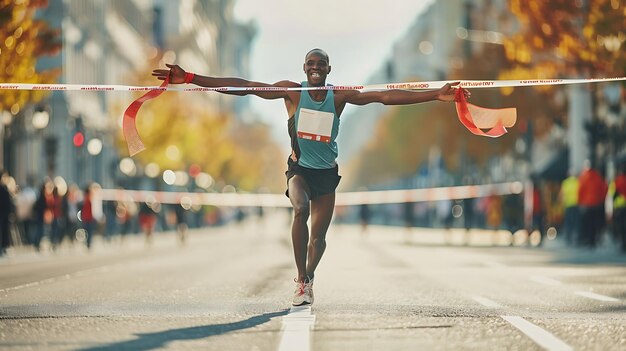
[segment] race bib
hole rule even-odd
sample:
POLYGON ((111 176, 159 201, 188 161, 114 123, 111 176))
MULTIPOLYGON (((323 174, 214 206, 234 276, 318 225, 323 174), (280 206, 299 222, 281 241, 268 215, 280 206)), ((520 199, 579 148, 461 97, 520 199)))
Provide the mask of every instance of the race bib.
POLYGON ((297 134, 299 138, 321 142, 330 143, 334 117, 334 113, 313 110, 302 108, 300 109, 297 134))

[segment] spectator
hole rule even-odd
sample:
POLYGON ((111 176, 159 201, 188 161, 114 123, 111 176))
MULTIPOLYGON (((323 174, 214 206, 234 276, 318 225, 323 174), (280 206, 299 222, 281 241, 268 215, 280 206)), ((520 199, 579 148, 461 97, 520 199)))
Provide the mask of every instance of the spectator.
POLYGON ((523 200, 520 194, 511 194, 504 197, 503 202, 503 221, 506 228, 508 230, 513 234, 519 230, 524 228, 523 220, 524 216, 523 200))
POLYGON ((33 208, 37 199, 37 195, 34 189, 27 185, 20 190, 16 195, 15 201, 17 222, 19 230, 22 235, 22 240, 27 243, 32 244, 31 240, 33 236, 32 230, 35 230, 33 208))
POLYGON ((28 239, 30 243, 38 252, 40 249, 40 243, 43 237, 44 233, 44 221, 45 199, 44 195, 46 186, 44 182, 40 188, 35 202, 33 206, 33 215, 34 231, 32 231, 32 237, 28 239))
POLYGON ((95 227, 95 221, 93 213, 92 190, 90 184, 84 189, 84 194, 81 212, 81 219, 83 227, 86 233, 86 245, 88 249, 91 249, 92 241, 93 236, 95 227))
POLYGON ((178 204, 179 205, 175 205, 176 226, 176 230, 179 241, 183 246, 186 242, 186 239, 188 226, 187 223, 186 215, 187 210, 184 209, 182 205, 178 204))
POLYGON ((139 208, 139 224, 143 231, 146 238, 146 242, 151 245, 152 239, 152 235, 156 221, 156 214, 150 205, 144 202, 142 202, 139 208))
POLYGON ((71 243, 73 244, 75 240, 76 236, 76 232, 79 227, 78 222, 79 200, 80 190, 76 184, 71 184, 68 189, 64 197, 63 204, 63 213, 65 217, 65 224, 64 236, 67 236, 71 243))
POLYGON ((494 230, 492 237, 492 246, 497 244, 498 235, 497 230, 501 229, 502 221, 502 199, 499 195, 495 194, 491 194, 487 199, 486 206, 486 219, 487 225, 489 229, 494 230))
POLYGON ((46 190, 44 194, 44 214, 45 232, 48 236, 48 239, 50 243, 54 244, 55 229, 54 225, 55 211, 55 184, 51 181, 46 184, 46 190))
POLYGON ((117 226, 118 228, 118 219, 116 213, 117 207, 117 203, 114 201, 104 201, 103 203, 104 219, 105 223, 104 224, 104 235, 106 240, 110 242, 113 237, 118 231, 117 226))
POLYGON ((359 217, 361 225, 362 230, 362 234, 367 232, 367 228, 371 217, 371 211, 369 207, 369 205, 364 203, 359 206, 359 217))
MULTIPOLYGON (((531 227, 529 230, 529 235, 537 231, 539 232, 539 238, 538 245, 541 245, 543 242, 543 237, 545 229, 545 213, 539 181, 535 179, 532 184, 532 198, 531 221, 531 227)), ((529 244, 531 244, 529 239, 529 244)))
POLYGON ((404 202, 403 205, 403 216, 405 227, 411 229, 414 225, 414 203, 410 202, 404 202))
POLYGON ((463 200, 463 218, 465 230, 464 244, 468 246, 470 239, 470 230, 476 225, 474 220, 475 216, 475 198, 467 198, 463 200))
POLYGON ((575 175, 573 170, 569 170, 569 177, 562 181, 559 195, 564 211, 564 218, 563 222, 564 226, 564 232, 565 240, 568 245, 574 245, 579 231, 580 226, 578 202, 578 192, 579 184, 578 179, 575 175))
POLYGON ((63 234, 65 230, 65 216, 63 212, 63 197, 59 192, 59 188, 55 186, 52 193, 52 199, 51 208, 52 218, 50 235, 50 239, 52 246, 53 250, 56 250, 61 243, 63 238, 63 234))
POLYGON ((405 228, 405 243, 410 243, 412 236, 412 229, 414 225, 414 202, 404 202, 403 205, 403 216, 405 228))
POLYGON ((13 200, 5 181, 8 177, 8 173, 6 171, 0 170, 0 257, 6 253, 6 249, 10 246, 10 220, 15 210, 13 200))
POLYGON ((581 231, 579 236, 578 245, 591 248, 596 247, 601 232, 605 224, 604 207, 604 201, 607 195, 608 187, 605 181, 598 171, 592 168, 589 161, 585 161, 584 168, 579 177, 578 201, 581 219, 581 231))
POLYGON ((49 208, 49 203, 52 198, 52 194, 54 187, 54 185, 50 179, 46 178, 40 189, 38 196, 33 208, 33 215, 35 226, 34 234, 31 243, 38 252, 41 248, 41 242, 43 238, 48 231, 52 220, 52 215, 49 208))
POLYGON ((621 251, 626 253, 626 164, 618 168, 618 173, 614 181, 610 185, 613 202, 613 215, 612 219, 613 229, 613 236, 616 242, 619 243, 621 251))
POLYGON ((453 204, 452 200, 447 199, 445 200, 440 200, 436 202, 435 212, 436 214, 437 226, 447 229, 451 228, 453 220, 452 213, 452 208, 453 204))
POLYGON ((117 222, 119 223, 120 227, 121 240, 124 241, 126 235, 132 231, 131 224, 132 216, 131 211, 128 206, 126 202, 122 201, 116 201, 116 214, 117 222))

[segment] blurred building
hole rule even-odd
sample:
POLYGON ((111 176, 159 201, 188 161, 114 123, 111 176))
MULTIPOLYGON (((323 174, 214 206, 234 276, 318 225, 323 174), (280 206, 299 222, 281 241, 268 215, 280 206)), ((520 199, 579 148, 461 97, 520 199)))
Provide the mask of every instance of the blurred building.
MULTIPOLYGON (((501 45, 504 37, 517 29, 515 17, 508 9, 508 2, 504 0, 441 0, 435 2, 415 18, 414 23, 403 37, 396 41, 389 59, 373 74, 367 83, 448 80, 452 71, 462 69, 465 62, 475 54, 480 53, 487 45, 501 45)), ((351 130, 351 134, 340 134, 338 142, 341 149, 342 162, 347 163, 356 157, 370 139, 379 120, 391 108, 378 104, 358 107, 358 118, 347 117, 342 120, 342 128, 351 130)), ((441 153, 436 145, 423 145, 430 148, 429 159, 425 160, 426 169, 416 170, 415 184, 406 184, 402 182, 402 186, 418 187, 444 185, 450 178, 441 167, 441 153), (430 181, 419 180, 420 175, 430 181)), ((501 166, 497 163, 496 169, 501 166)))
MULTIPOLYGON (((63 50, 59 56, 38 60, 38 68, 57 67, 63 69, 59 83, 76 84, 99 84, 142 85, 151 70, 151 61, 160 54, 164 54, 164 61, 177 63, 191 71, 217 75, 248 75, 250 47, 256 30, 251 24, 235 22, 233 14, 234 0, 197 0, 177 1, 153 0, 50 0, 48 7, 38 11, 37 15, 62 31, 63 50)), ((132 93, 83 91, 55 91, 48 99, 24 112, 27 117, 22 119, 25 126, 19 130, 23 135, 12 149, 16 159, 7 166, 19 184, 26 184, 29 177, 37 184, 46 176, 60 176, 81 186, 93 180, 107 188, 114 187, 120 159, 126 156, 125 150, 119 152, 115 146, 115 138, 121 128, 122 111, 135 97, 132 93), (38 112, 45 112, 49 118, 46 126, 33 126, 31 121, 38 112)), ((208 109, 242 111, 246 109, 247 99, 237 99, 221 94, 198 94, 208 109)))

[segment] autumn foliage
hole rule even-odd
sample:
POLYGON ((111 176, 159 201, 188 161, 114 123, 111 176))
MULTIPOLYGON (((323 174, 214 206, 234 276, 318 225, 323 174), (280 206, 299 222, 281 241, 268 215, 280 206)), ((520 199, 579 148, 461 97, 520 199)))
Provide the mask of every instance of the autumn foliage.
POLYGON ((561 76, 572 77, 600 77, 623 76, 626 69, 626 54, 622 47, 626 39, 626 5, 623 0, 596 0, 592 1, 550 0, 510 0, 510 8, 521 23, 521 30, 504 42, 507 58, 516 66, 511 70, 502 73, 504 79, 512 77, 523 79, 527 77, 544 78, 561 76))
MULTIPOLYGON (((192 164, 200 166, 202 172, 209 173, 218 183, 233 185, 237 188, 246 191, 254 191, 265 189, 277 192, 284 191, 285 183, 286 155, 273 140, 268 126, 259 122, 251 123, 243 123, 230 109, 216 106, 215 92, 165 92, 157 98, 144 104, 137 116, 137 129, 147 149, 134 157, 140 164, 157 163, 161 169, 186 170, 192 164), (177 147, 180 155, 175 158, 167 157, 167 149, 172 146, 177 147)), ((164 66, 155 60, 147 70, 138 73, 136 77, 145 77, 136 83, 145 86, 160 84, 149 73, 152 68, 164 66)), ((127 150, 120 131, 119 140, 120 153, 125 154, 127 150)), ((118 106, 115 110, 115 118, 121 118, 124 106, 118 106)), ((135 98, 141 96, 139 92, 135 98)))
MULTIPOLYGON (((37 58, 46 55, 52 56, 58 54, 61 48, 60 31, 49 27, 46 21, 34 19, 35 9, 47 6, 47 1, 41 0, 0 0, 0 81, 7 83, 54 83, 60 73, 59 69, 49 70, 40 72, 36 70, 37 58)), ((40 91, 17 90, 13 91, 4 91, 0 92, 0 110, 7 110, 16 115, 27 103, 40 101, 47 93, 40 91)))
MULTIPOLYGON (((623 0, 509 0, 509 9, 516 18, 519 29, 506 35, 502 45, 485 44, 481 50, 463 58, 463 67, 449 72, 448 79, 534 79, 586 77, 620 77, 626 75, 626 51, 623 46, 626 39, 626 5, 623 0)), ((474 89, 470 101, 476 105, 494 108, 503 107, 516 107, 518 111, 518 123, 504 136, 496 140, 470 135, 457 120, 452 105, 433 103, 391 108, 380 120, 376 129, 377 134, 358 160, 351 164, 354 187, 385 183, 397 179, 414 175, 418 169, 427 163, 430 150, 435 147, 440 150, 445 168, 457 174, 466 172, 464 162, 471 162, 483 169, 490 157, 515 152, 515 141, 526 134, 532 122, 534 136, 539 139, 555 123, 566 124, 564 106, 555 96, 562 88, 545 86, 536 88, 474 89)), ((457 49, 459 53, 463 43, 459 42, 457 49)))

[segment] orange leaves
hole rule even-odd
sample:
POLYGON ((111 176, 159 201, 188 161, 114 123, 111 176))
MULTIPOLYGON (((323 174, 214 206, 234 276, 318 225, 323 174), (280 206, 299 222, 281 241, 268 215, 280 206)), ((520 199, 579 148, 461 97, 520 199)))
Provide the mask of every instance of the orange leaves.
MULTIPOLYGON (((199 166, 200 170, 209 174, 219 183, 233 185, 239 189, 253 191, 264 186, 275 192, 284 191, 284 180, 283 175, 287 156, 272 139, 269 127, 260 123, 246 123, 239 121, 232 111, 227 99, 245 99, 220 94, 216 92, 207 93, 201 92, 165 92, 157 98, 145 103, 137 116, 136 126, 147 149, 134 157, 142 164, 157 163, 160 169, 184 170, 193 164, 199 166)), ((145 86, 156 85, 155 80, 147 70, 135 73, 139 81, 129 83, 145 86)), ((158 56, 146 66, 151 69, 160 65, 158 56)), ((123 154, 127 152, 120 133, 120 149, 123 154)), ((121 118, 121 108, 116 108, 115 118, 121 118)))
MULTIPOLYGON (((0 4, 0 41, 0 82, 50 83, 54 83, 60 74, 58 69, 39 72, 35 70, 37 58, 42 55, 56 55, 61 48, 60 37, 60 31, 50 28, 46 22, 33 19, 35 8, 47 5, 47 1, 38 0, 9 1, 3 0, 0 4)), ((17 114, 26 104, 39 101, 48 94, 40 91, 0 91, 0 110, 7 110, 17 114)))
POLYGON ((565 0, 510 0, 511 11, 517 16, 522 25, 522 31, 506 40, 504 44, 507 59, 513 63, 527 68, 538 65, 542 62, 551 61, 553 65, 558 66, 560 73, 580 75, 586 72, 595 76, 615 76, 624 75, 624 67, 626 67, 626 52, 623 48, 626 41, 626 6, 622 0, 598 0, 586 2, 565 0), (579 71, 572 72, 574 68, 579 71))

